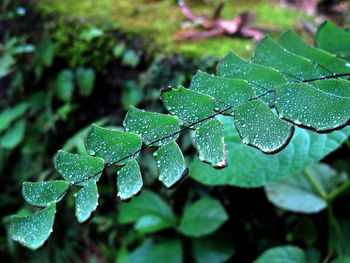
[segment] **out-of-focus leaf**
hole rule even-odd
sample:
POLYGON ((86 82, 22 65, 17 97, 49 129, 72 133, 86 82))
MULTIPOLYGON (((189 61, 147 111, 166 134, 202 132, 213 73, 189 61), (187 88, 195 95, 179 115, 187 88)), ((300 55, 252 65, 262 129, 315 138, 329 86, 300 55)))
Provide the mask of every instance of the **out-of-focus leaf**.
POLYGON ((14 108, 10 108, 6 109, 0 113, 0 132, 4 131, 5 130, 10 126, 12 122, 23 115, 27 110, 29 106, 29 104, 25 102, 17 104, 14 108))
POLYGON ((56 93, 59 99, 63 100, 61 101, 66 101, 70 99, 72 97, 74 90, 74 75, 72 71, 67 69, 65 70, 63 70, 58 74, 56 82, 56 93))
POLYGON ((188 236, 193 237, 199 237, 203 236, 208 235, 214 232, 224 223, 228 220, 228 216, 224 208, 218 200, 209 197, 205 197, 195 202, 188 207, 185 211, 181 219, 179 229, 182 233, 188 236))
POLYGON ((87 96, 88 96, 91 94, 94 87, 95 80, 96 76, 95 75, 95 71, 91 68, 87 68, 79 67, 76 71, 76 78, 81 91, 82 95, 87 96))
POLYGON ((254 261, 254 263, 306 263, 305 253, 300 248, 293 246, 279 246, 281 247, 277 247, 271 248, 267 250, 254 261))
POLYGON ((129 109, 131 105, 136 106, 142 101, 144 95, 142 91, 139 88, 137 83, 133 81, 127 81, 123 90, 122 99, 123 108, 126 110, 128 110, 129 109))
POLYGON ((1 139, 1 146, 5 149, 12 149, 18 146, 22 141, 24 137, 26 125, 26 121, 24 119, 20 120, 7 130, 1 139))
POLYGON ((140 55, 135 51, 130 49, 125 52, 122 59, 122 64, 128 66, 133 67, 133 68, 137 66, 140 62, 140 55))

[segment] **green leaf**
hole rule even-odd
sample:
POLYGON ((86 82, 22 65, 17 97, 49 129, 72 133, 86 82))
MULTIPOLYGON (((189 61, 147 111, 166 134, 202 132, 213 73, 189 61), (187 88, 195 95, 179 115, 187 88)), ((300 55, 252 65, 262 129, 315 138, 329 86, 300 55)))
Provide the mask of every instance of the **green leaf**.
POLYGON ((331 261, 331 263, 350 263, 350 257, 348 256, 340 256, 331 261))
POLYGON ((300 80, 317 78, 322 76, 321 72, 318 67, 309 60, 305 58, 292 53, 276 44, 271 38, 267 36, 260 41, 254 53, 253 61, 258 64, 273 68, 279 71, 287 80, 292 81, 300 80))
POLYGON ((72 96, 74 91, 74 76, 73 71, 65 69, 67 70, 63 70, 58 74, 56 82, 56 91, 57 97, 63 101, 67 101, 67 100, 71 99, 72 96))
POLYGON ((7 130, 1 139, 1 146, 5 149, 13 149, 19 145, 22 141, 24 137, 26 125, 26 121, 24 119, 20 120, 7 130))
POLYGON ((51 205, 32 215, 26 216, 12 216, 12 232, 11 237, 14 241, 18 241, 20 243, 24 246, 34 250, 42 246, 52 232, 53 225, 56 211, 56 204, 52 203, 51 205))
POLYGON ((133 68, 137 66, 140 62, 140 56, 136 51, 129 49, 124 54, 122 60, 122 64, 128 66, 133 67, 133 68))
POLYGON ((171 188, 182 180, 188 173, 188 169, 186 168, 186 164, 181 150, 175 141, 171 141, 171 142, 159 148, 154 154, 156 158, 156 162, 158 171, 159 179, 166 187, 171 188))
POLYGON ((30 204, 34 206, 46 207, 47 206, 54 202, 59 202, 64 196, 69 186, 69 182, 65 181, 60 181, 56 181, 36 182, 24 182, 22 189, 22 194, 25 200, 30 204))
POLYGON ((138 151, 140 151, 142 143, 141 136, 134 133, 117 131, 103 128, 93 124, 92 125, 85 138, 85 143, 87 151, 90 155, 95 155, 104 159, 106 163, 113 163, 118 161, 117 165, 121 166, 134 159, 138 156, 138 151), (127 156, 131 156, 127 158, 127 156), (134 155, 132 154, 137 153, 134 155))
POLYGON ((340 129, 350 123, 350 98, 346 98, 337 96, 318 90, 312 86, 304 83, 291 83, 276 87, 276 101, 275 103, 276 109, 280 118, 287 120, 297 125, 322 133, 326 133, 338 129, 340 129))
POLYGON ((128 203, 121 203, 119 207, 119 212, 118 219, 119 223, 123 224, 132 223, 138 221, 136 228, 142 232, 149 232, 147 231, 153 232, 168 228, 175 225, 176 221, 176 217, 168 205, 156 194, 148 190, 144 190, 140 196, 135 197, 128 203))
POLYGON ((279 45, 285 48, 289 51, 300 56, 310 59, 312 61, 317 63, 319 69, 322 74, 327 75, 334 73, 341 74, 345 73, 349 73, 350 67, 346 66, 347 62, 343 60, 337 58, 332 54, 320 49, 311 46, 307 44, 296 35, 292 30, 289 30, 283 34, 282 34, 278 42, 279 45))
POLYGON ((133 161, 128 162, 118 173, 117 185, 118 191, 117 197, 121 200, 127 200, 129 199, 140 192, 143 184, 142 177, 140 170, 140 168, 136 160, 131 160, 133 161))
POLYGON ((183 263, 183 253, 181 243, 179 240, 167 240, 157 244, 155 244, 152 242, 146 242, 141 246, 132 252, 126 260, 126 263, 153 263, 157 262, 178 263, 183 263))
POLYGON ((76 78, 79 86, 81 90, 82 95, 87 96, 88 96, 92 93, 94 86, 96 76, 95 75, 95 71, 91 68, 87 68, 79 67, 76 71, 76 78))
POLYGON ((342 97, 346 97, 349 98, 350 96, 350 82, 346 80, 342 79, 327 79, 325 80, 318 80, 313 82, 314 86, 318 89, 326 93, 342 97))
MULTIPOLYGON (((274 89, 276 85, 282 84, 286 82, 285 78, 275 69, 256 64, 250 61, 248 62, 235 55, 234 53, 230 52, 222 59, 218 66, 217 75, 225 78, 242 79, 247 80, 253 89, 255 90, 256 94, 261 94, 268 90, 274 89)), ((272 106, 274 102, 273 94, 269 94, 261 99, 270 106, 272 106)))
POLYGON ((179 117, 179 119, 185 122, 185 125, 192 123, 207 117, 214 114, 214 99, 204 94, 198 93, 194 91, 181 87, 177 89, 171 88, 166 90, 162 90, 161 98, 165 106, 170 113, 174 115, 179 117))
POLYGON ((13 71, 13 67, 16 63, 16 61, 13 56, 12 56, 8 54, 3 54, 5 55, 0 56, 0 79, 6 76, 12 72, 13 71))
POLYGON ((75 214, 79 223, 83 223, 89 219, 93 211, 95 211, 98 205, 98 200, 99 196, 97 186, 95 181, 91 180, 89 180, 80 191, 75 194, 75 214))
POLYGON ((189 164, 192 178, 204 184, 211 185, 231 185, 245 187, 256 187, 268 184, 286 176, 296 174, 308 167, 317 162, 340 146, 350 134, 350 126, 339 131, 335 131, 329 134, 319 134, 299 128, 296 128, 293 138, 287 147, 279 153, 272 155, 268 155, 264 154, 258 150, 243 144, 236 130, 233 126, 231 117, 219 116, 218 117, 225 127, 223 131, 227 150, 227 162, 230 168, 226 169, 217 170, 195 158, 189 164))
POLYGON ((143 91, 139 88, 139 84, 134 81, 127 81, 123 89, 122 98, 122 104, 124 109, 127 110, 129 109, 131 105, 137 106, 143 99, 144 97, 143 91))
POLYGON ((5 130, 10 126, 12 122, 23 115, 27 110, 29 106, 29 104, 27 103, 19 103, 13 108, 8 108, 0 113, 0 132, 4 131, 5 130))
POLYGON ((350 59, 350 48, 349 50, 350 42, 350 34, 340 29, 333 24, 327 20, 319 27, 316 35, 315 40, 317 47, 325 50, 333 54, 350 59))
POLYGON ((292 138, 294 131, 294 126, 286 122, 279 119, 262 100, 255 100, 248 102, 236 106, 234 110, 235 116, 234 120, 235 126, 243 142, 260 150, 265 153, 277 153, 287 146, 292 138))
MULTIPOLYGON (((147 144, 153 141, 156 141, 167 136, 175 133, 180 130, 179 119, 176 117, 164 114, 143 111, 131 106, 124 120, 123 125, 126 131, 135 133, 141 135, 145 144, 147 144)), ((151 146, 161 146, 168 143, 172 140, 176 140, 178 137, 178 133, 172 137, 163 140, 155 143, 151 146)))
POLYGON ((265 186, 265 190, 269 201, 278 206, 287 210, 305 213, 316 213, 326 208, 327 204, 323 198, 310 180, 310 177, 318 183, 325 194, 336 188, 338 185, 346 180, 342 174, 336 174, 336 172, 328 166, 324 164, 316 164, 316 165, 295 176, 288 177, 269 185, 265 186))
POLYGON ((69 182, 74 183, 81 182, 77 185, 86 185, 90 181, 98 181, 101 175, 104 168, 104 161, 99 158, 68 153, 60 150, 56 156, 54 160, 55 167, 57 171, 65 180, 69 182), (83 180, 87 181, 79 182, 83 180))
POLYGON ((55 44, 51 41, 46 39, 37 47, 36 52, 36 56, 39 61, 46 66, 49 67, 52 65, 55 54, 55 44))
POLYGON ((214 118, 203 124, 198 128, 196 130, 194 141, 195 146, 198 151, 199 159, 204 162, 211 164, 214 168, 223 168, 227 166, 226 159, 226 146, 224 141, 223 132, 223 127, 222 123, 218 120, 214 118))
POLYGON ((279 246, 281 247, 277 247, 271 248, 267 250, 254 261, 254 263, 306 263, 305 253, 300 248, 293 246, 279 246))
MULTIPOLYGON (((234 79, 218 77, 210 75, 201 71, 197 71, 199 72, 193 77, 191 84, 190 89, 197 92, 211 96, 215 99, 214 105, 216 111, 220 111, 226 108, 231 105, 235 105, 245 101, 255 96, 254 90, 249 86, 248 81, 243 80, 239 79, 234 79)), ((231 109, 228 111, 224 112, 228 114, 233 114, 231 109)))
POLYGON ((235 251, 233 247, 232 241, 230 240, 229 236, 220 236, 216 235, 212 236, 198 239, 192 239, 192 253, 194 257, 198 263, 206 263, 208 262, 213 263, 221 263, 225 262, 231 258, 235 251))
POLYGON ((185 235, 192 237, 199 237, 203 236, 208 235, 214 232, 224 223, 228 220, 228 216, 224 208, 218 200, 209 197, 205 197, 195 202, 188 207, 185 211, 180 221, 179 231, 185 235))

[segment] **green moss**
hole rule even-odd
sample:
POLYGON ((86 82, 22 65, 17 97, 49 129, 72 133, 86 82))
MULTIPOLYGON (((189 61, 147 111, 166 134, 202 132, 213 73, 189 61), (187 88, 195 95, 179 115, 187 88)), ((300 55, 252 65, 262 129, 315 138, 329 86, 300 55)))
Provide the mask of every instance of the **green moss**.
MULTIPOLYGON (((152 40, 153 44, 149 46, 149 50, 158 53, 166 52, 172 54, 177 53, 181 53, 186 57, 198 58, 204 55, 212 55, 218 57, 222 56, 231 50, 246 58, 250 56, 251 51, 256 45, 250 40, 225 36, 197 41, 180 41, 176 39, 176 34, 186 20, 179 8, 174 0, 151 1, 129 0, 100 0, 96 1, 86 0, 72 0, 68 1, 54 0, 44 0, 40 2, 40 8, 45 12, 49 13, 56 11, 64 17, 68 17, 72 19, 87 20, 92 20, 97 24, 107 24, 114 28, 131 35, 138 35, 146 39, 152 40)), ((282 7, 273 3, 260 0, 227 0, 222 12, 223 19, 234 19, 240 12, 252 12, 256 13, 255 25, 260 25, 276 27, 277 30, 283 31, 294 26, 296 21, 305 20, 312 21, 312 18, 300 11, 295 10, 282 7)), ((204 1, 188 1, 196 12, 211 15, 214 9, 213 5, 205 4, 204 1)))

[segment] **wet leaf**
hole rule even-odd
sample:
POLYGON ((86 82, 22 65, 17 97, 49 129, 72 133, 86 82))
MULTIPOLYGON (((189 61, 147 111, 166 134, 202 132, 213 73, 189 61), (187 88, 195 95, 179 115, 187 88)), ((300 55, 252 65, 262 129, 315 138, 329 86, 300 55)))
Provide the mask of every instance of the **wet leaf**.
POLYGON ((340 146, 350 134, 350 127, 327 134, 319 134, 296 127, 294 135, 291 141, 285 149, 277 154, 267 155, 256 149, 243 144, 232 122, 232 117, 222 116, 217 117, 224 125, 224 135, 227 152, 227 161, 229 168, 220 170, 214 169, 209 165, 202 162, 196 157, 189 163, 190 175, 194 179, 206 185, 232 185, 244 187, 255 187, 262 186, 275 181, 289 175, 293 175, 300 172, 320 160, 340 146))
POLYGON ((295 246, 279 246, 281 247, 277 247, 271 248, 267 250, 254 261, 253 263, 306 263, 306 259, 304 251, 299 248, 295 246))
POLYGON ((273 68, 277 70, 283 75, 285 79, 289 81, 293 81, 309 79, 317 78, 323 75, 322 74, 318 67, 309 60, 303 57, 294 54, 276 44, 271 38, 267 36, 262 40, 259 43, 254 53, 253 62, 262 65, 273 68))
POLYGON ((310 85, 303 83, 291 83, 276 87, 276 104, 275 102, 276 109, 280 118, 287 120, 297 125, 322 133, 330 132, 334 130, 339 129, 347 125, 350 119, 350 98, 339 97, 319 90, 310 85))
POLYGON ((327 205, 326 200, 324 200, 310 180, 308 176, 311 176, 320 186, 326 194, 330 192, 346 180, 346 176, 339 174, 328 166, 324 164, 316 164, 316 165, 294 176, 287 177, 277 182, 265 186, 265 190, 269 201, 278 206, 284 209, 296 212, 309 213, 316 213, 324 209, 327 205))
POLYGON ((223 168, 227 166, 226 159, 226 146, 224 141, 223 132, 223 126, 219 120, 215 119, 212 119, 202 125, 198 128, 196 130, 194 141, 195 146, 198 151, 199 159, 210 164, 216 168, 223 168))
POLYGON ((19 103, 13 108, 8 108, 1 112, 0 115, 0 132, 4 131, 5 130, 10 126, 12 122, 23 115, 27 110, 29 106, 29 104, 27 103, 19 103))
POLYGON ((185 126, 192 123, 207 117, 214 114, 214 99, 204 94, 198 93, 194 91, 187 89, 183 87, 179 87, 178 89, 171 88, 162 92, 161 97, 164 104, 167 109, 171 114, 179 117, 179 119, 183 121, 185 126))
POLYGON ((319 27, 316 35, 315 40, 317 47, 325 50, 333 54, 350 59, 350 48, 349 50, 350 42, 350 34, 347 32, 340 29, 333 24, 327 20, 319 27))
POLYGON ((208 235, 214 232, 224 223, 228 220, 228 216, 224 208, 218 200, 213 198, 205 197, 195 202, 188 207, 185 211, 180 221, 179 229, 184 235, 192 237, 199 237, 203 236, 208 235))
POLYGON ((76 78, 79 86, 81 90, 82 95, 87 96, 88 96, 92 93, 94 86, 96 75, 95 77, 95 72, 92 68, 88 68, 80 67, 76 70, 76 78))
MULTIPOLYGON (((135 108, 136 107, 131 106, 124 120, 123 125, 127 132, 132 132, 141 135, 145 144, 149 143, 160 139, 179 131, 180 129, 179 123, 179 119, 176 117, 164 114, 149 112, 135 108)), ((172 137, 163 140, 155 143, 154 142, 153 146, 161 146, 165 144, 172 140, 176 140, 178 137, 178 133, 172 137)))
MULTIPOLYGON (((267 67, 243 60, 234 54, 235 53, 230 52, 222 59, 218 66, 218 76, 228 78, 239 79, 243 79, 248 81, 257 94, 261 94, 269 90, 274 89, 276 85, 282 84, 287 82, 283 76, 276 70, 272 68, 267 67)), ((273 94, 269 94, 261 99, 270 106, 272 106, 274 101, 273 94)))
POLYGON ((154 154, 156 158, 156 162, 158 171, 159 179, 166 187, 171 188, 183 179, 188 173, 188 169, 186 168, 186 164, 181 150, 175 141, 171 141, 171 142, 159 148, 154 154))
POLYGON ((139 231, 145 233, 154 232, 174 226, 176 222, 176 217, 170 208, 165 201, 156 194, 148 190, 143 190, 140 196, 135 197, 131 199, 130 203, 124 203, 120 204, 119 208, 119 212, 118 219, 121 224, 132 223, 136 222, 135 228, 139 231))
POLYGON ((260 150, 265 153, 275 153, 286 147, 292 138, 294 131, 294 126, 278 118, 269 108, 265 103, 260 100, 249 101, 235 107, 235 116, 234 120, 235 126, 243 142, 260 150))
POLYGON ((299 38, 292 30, 288 30, 288 31, 281 35, 280 40, 279 38, 278 44, 289 51, 300 56, 307 58, 316 63, 320 72, 324 75, 328 76, 334 73, 341 74, 350 72, 350 65, 348 66, 347 61, 343 60, 337 58, 332 54, 320 49, 312 47, 299 38))
POLYGON ((42 246, 52 232, 53 225, 56 211, 56 204, 52 203, 51 205, 34 214, 27 216, 12 216, 12 233, 11 237, 14 241, 18 241, 20 243, 24 246, 34 250, 42 246))
POLYGON ((83 180, 87 180, 88 181, 81 182, 77 185, 86 185, 90 181, 98 181, 101 175, 104 168, 104 162, 102 159, 94 157, 83 155, 71 154, 60 150, 56 156, 54 160, 55 167, 59 174, 67 181, 72 183, 76 183, 83 180))
POLYGON ((13 149, 19 145, 22 141, 24 137, 26 125, 26 121, 23 119, 17 122, 11 127, 7 130, 1 138, 1 147, 5 149, 13 149))
POLYGON ((349 98, 350 96, 350 82, 346 80, 340 79, 328 79, 324 80, 318 80, 311 83, 318 89, 326 93, 342 97, 346 97, 349 98))
POLYGON ((97 156, 104 159, 106 163, 113 163, 118 161, 117 165, 123 165, 130 161, 138 156, 138 152, 141 148, 142 143, 141 136, 134 133, 118 131, 102 128, 93 123, 85 138, 85 143, 87 151, 89 154, 97 156), (132 154, 137 153, 134 155, 132 154))
POLYGON ((98 200, 99 196, 97 186, 95 181, 91 180, 84 185, 84 186, 81 190, 74 195, 75 197, 75 214, 79 223, 82 223, 89 219, 93 211, 95 211, 98 205, 98 200))
POLYGON ((25 200, 30 204, 34 206, 46 207, 47 206, 54 202, 59 202, 64 196, 69 186, 69 182, 60 180, 61 181, 57 181, 35 182, 24 182, 22 189, 22 194, 25 200))
MULTIPOLYGON (((220 111, 226 108, 231 105, 235 105, 242 102, 247 100, 255 96, 255 92, 249 85, 247 81, 239 79, 234 79, 218 77, 210 75, 201 71, 197 71, 199 72, 193 77, 191 84, 190 89, 203 94, 209 95, 215 99, 215 110, 220 111)), ((228 114, 232 114, 232 110, 224 112, 228 114)))
POLYGON ((232 241, 229 236, 214 235, 209 237, 197 239, 192 239, 192 253, 194 257, 198 263, 208 263, 206 262, 215 263, 220 263, 227 262, 231 258, 235 251, 233 247, 232 241))
POLYGON ((140 168, 136 160, 131 160, 133 161, 128 162, 118 173, 117 185, 118 191, 117 197, 121 200, 125 200, 129 199, 140 192, 143 184, 142 177, 140 170, 140 168))

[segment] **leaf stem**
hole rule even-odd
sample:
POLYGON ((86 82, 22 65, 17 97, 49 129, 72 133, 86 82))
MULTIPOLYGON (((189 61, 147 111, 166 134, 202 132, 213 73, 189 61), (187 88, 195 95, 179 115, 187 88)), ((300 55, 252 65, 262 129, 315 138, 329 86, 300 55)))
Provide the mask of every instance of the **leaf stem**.
POLYGON ((309 169, 305 169, 304 172, 308 179, 312 184, 315 188, 321 197, 322 197, 326 202, 328 198, 327 194, 321 185, 313 176, 309 169))
POLYGON ((334 199, 345 191, 350 188, 350 180, 347 181, 337 188, 332 191, 332 192, 328 194, 328 201, 332 202, 334 199))

